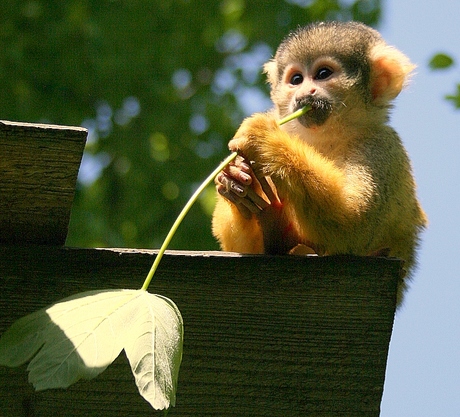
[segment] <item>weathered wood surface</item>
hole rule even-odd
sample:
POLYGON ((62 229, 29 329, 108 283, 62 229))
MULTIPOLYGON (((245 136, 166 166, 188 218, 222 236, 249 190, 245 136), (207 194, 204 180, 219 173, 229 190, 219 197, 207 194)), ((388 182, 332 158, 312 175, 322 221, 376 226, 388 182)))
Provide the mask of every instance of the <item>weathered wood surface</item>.
POLYGON ((0 121, 0 243, 22 243, 63 245, 66 238, 71 206, 75 189, 76 180, 87 135, 86 129, 74 127, 20 123, 0 121))
MULTIPOLYGON (((391 259, 350 257, 232 256, 219 253, 169 253, 164 258, 149 291, 174 299, 182 314, 185 324, 184 356, 180 374, 176 407, 170 411, 169 416, 303 416, 374 416, 378 416, 383 387, 388 348, 394 317, 397 280, 401 272, 401 261, 391 259)), ((0 332, 4 331, 14 320, 69 295, 86 290, 110 288, 139 288, 153 261, 153 254, 148 252, 47 247, 24 247, 0 246, 0 332)), ((80 382, 66 390, 35 392, 27 382, 25 366, 18 369, 0 368, 0 416, 148 416, 155 414, 137 392, 123 352, 115 363, 94 380, 80 382)))

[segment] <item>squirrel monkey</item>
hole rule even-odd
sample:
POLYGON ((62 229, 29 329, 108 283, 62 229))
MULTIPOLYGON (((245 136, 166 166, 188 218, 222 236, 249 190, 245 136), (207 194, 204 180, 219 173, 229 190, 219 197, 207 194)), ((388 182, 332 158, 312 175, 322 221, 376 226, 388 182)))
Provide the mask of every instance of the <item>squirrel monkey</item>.
POLYGON ((407 280, 414 266, 419 234, 428 222, 417 198, 409 159, 398 135, 388 124, 390 104, 400 92, 414 67, 405 55, 385 43, 378 32, 361 23, 326 22, 309 25, 290 34, 280 45, 273 59, 263 66, 270 85, 274 109, 245 119, 229 144, 230 151, 238 151, 240 156, 216 177, 218 200, 213 216, 213 234, 219 241, 223 250, 247 253, 303 253, 390 256, 403 258, 408 273, 399 286, 398 304, 400 304, 407 280), (311 108, 306 114, 280 127, 277 120, 307 105, 311 108))

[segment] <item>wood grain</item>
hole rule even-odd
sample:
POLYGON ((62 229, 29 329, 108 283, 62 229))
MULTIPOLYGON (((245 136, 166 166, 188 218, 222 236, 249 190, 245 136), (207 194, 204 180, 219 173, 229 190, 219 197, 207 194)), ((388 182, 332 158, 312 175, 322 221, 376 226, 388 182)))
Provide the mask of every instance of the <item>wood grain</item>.
MULTIPOLYGON (((350 257, 242 256, 219 253, 169 252, 163 260, 149 291, 164 295, 174 300, 183 315, 185 326, 184 356, 180 374, 176 407, 170 411, 169 416, 379 416, 388 349, 394 317, 397 284, 403 263, 394 259, 350 257)), ((0 332, 4 331, 14 320, 69 295, 92 289, 115 288, 139 288, 156 254, 150 251, 79 249, 48 247, 2 246, 0 250, 0 332)), ((9 410, 13 416, 150 416, 155 413, 137 392, 123 352, 115 363, 93 381, 80 381, 69 389, 37 392, 27 383, 25 366, 18 369, 0 368, 0 410, 9 410)))
POLYGON ((63 245, 66 238, 76 181, 87 133, 86 129, 75 127, 21 123, 0 121, 0 243, 23 243, 63 245))

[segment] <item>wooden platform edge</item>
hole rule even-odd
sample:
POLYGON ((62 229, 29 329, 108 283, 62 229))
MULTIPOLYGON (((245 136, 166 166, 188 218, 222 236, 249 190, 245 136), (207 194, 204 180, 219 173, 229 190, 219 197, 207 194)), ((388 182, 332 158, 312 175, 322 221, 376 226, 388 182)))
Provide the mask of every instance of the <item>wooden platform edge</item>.
MULTIPOLYGON (((402 262, 394 259, 342 256, 326 257, 248 256, 195 252, 167 252, 149 290, 171 298, 181 311, 185 324, 184 356, 179 378, 177 405, 169 412, 170 416, 233 416, 240 415, 263 416, 379 416, 388 349, 394 318, 397 282, 401 274, 402 262)), ((0 246, 0 332, 4 331, 14 320, 67 296, 86 290, 110 288, 139 288, 155 256, 155 251, 124 249, 79 249, 43 246, 24 247, 0 246)), ((17 369, 0 368, 0 410, 8 408, 16 416, 64 416, 71 412, 73 416, 99 416, 152 415, 152 410, 137 392, 123 353, 103 374, 91 381, 81 381, 68 389, 35 392, 27 382, 25 366, 17 369)))

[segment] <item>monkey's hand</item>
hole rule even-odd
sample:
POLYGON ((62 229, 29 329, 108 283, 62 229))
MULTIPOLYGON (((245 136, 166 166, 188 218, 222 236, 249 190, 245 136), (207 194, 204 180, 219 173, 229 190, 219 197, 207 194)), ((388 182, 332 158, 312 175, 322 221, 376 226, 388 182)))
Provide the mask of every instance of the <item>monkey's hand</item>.
POLYGON ((228 146, 231 151, 236 151, 247 159, 252 161, 261 162, 260 159, 261 148, 266 139, 277 135, 280 130, 277 120, 271 115, 263 113, 258 113, 245 119, 237 131, 233 139, 229 142, 228 146))
POLYGON ((268 137, 277 135, 280 131, 278 123, 274 117, 268 114, 258 113, 244 120, 234 137, 228 144, 230 150, 238 152, 242 158, 243 163, 236 163, 237 172, 230 167, 226 172, 232 181, 230 184, 236 187, 236 193, 240 199, 240 203, 244 204, 253 213, 257 215, 269 206, 279 205, 278 192, 274 184, 261 161, 261 154, 264 143, 268 137), (246 182, 242 181, 242 176, 250 175, 250 181, 246 182))
POLYGON ((230 150, 234 151, 238 151, 240 155, 221 172, 216 178, 217 191, 225 198, 234 204, 240 213, 244 218, 249 219, 255 214, 258 218, 262 212, 269 207, 279 203, 276 189, 272 181, 263 172, 261 165, 257 163, 258 147, 251 145, 256 143, 256 138, 263 140, 264 134, 267 130, 278 129, 278 122, 272 117, 265 114, 257 114, 243 121, 234 138, 229 143, 230 150))
POLYGON ((219 194, 235 205, 241 215, 247 219, 251 218, 253 214, 259 215, 261 211, 268 207, 272 203, 277 199, 272 187, 265 177, 258 177, 253 170, 254 163, 249 161, 241 156, 237 156, 215 179, 216 188, 219 194))

